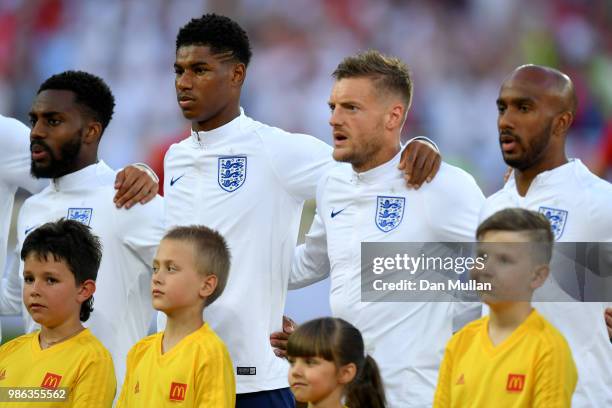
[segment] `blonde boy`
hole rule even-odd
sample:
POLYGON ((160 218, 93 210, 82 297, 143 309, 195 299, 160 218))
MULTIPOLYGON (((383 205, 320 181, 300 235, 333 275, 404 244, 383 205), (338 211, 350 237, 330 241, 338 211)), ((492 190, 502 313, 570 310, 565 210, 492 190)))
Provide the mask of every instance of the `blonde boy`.
POLYGON ((175 406, 228 408, 235 406, 235 382, 232 363, 225 345, 203 319, 203 310, 221 295, 227 282, 230 264, 230 254, 224 239, 220 234, 204 226, 177 227, 168 232, 162 240, 153 263, 152 289, 153 307, 167 315, 167 324, 164 331, 145 338, 132 347, 127 358, 127 373, 117 407, 156 407, 175 406))
POLYGON ((471 271, 472 279, 491 285, 491 291, 481 292, 481 299, 490 307, 490 314, 466 326, 452 337, 447 345, 440 371, 433 407, 569 407, 577 380, 577 372, 568 344, 559 331, 540 315, 531 305, 532 292, 544 283, 549 273, 549 263, 552 253, 553 237, 549 221, 539 213, 518 208, 503 210, 494 214, 483 222, 476 231, 479 244, 478 255, 486 258, 484 269, 471 271))
POLYGON ((62 220, 45 224, 30 233, 25 240, 21 252, 21 258, 24 262, 24 273, 23 302, 34 321, 41 326, 40 330, 17 338, 0 347, 0 387, 8 387, 4 395, 10 400, 0 405, 4 407, 75 407, 104 408, 111 407, 116 389, 116 382, 112 359, 108 350, 80 323, 87 320, 93 310, 93 295, 96 287, 95 282, 102 254, 99 239, 91 234, 89 227, 72 220, 62 220), (28 389, 30 403, 24 401, 24 387, 36 387, 28 389))

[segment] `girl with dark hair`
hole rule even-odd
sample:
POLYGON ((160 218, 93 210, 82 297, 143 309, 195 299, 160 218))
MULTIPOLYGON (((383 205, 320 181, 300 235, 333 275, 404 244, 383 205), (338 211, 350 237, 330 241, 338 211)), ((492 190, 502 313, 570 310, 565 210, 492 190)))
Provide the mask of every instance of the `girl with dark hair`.
POLYGON ((287 349, 288 358, 291 365, 289 372, 289 383, 297 401, 307 402, 309 408, 384 408, 386 404, 383 385, 375 359, 365 354, 363 339, 359 330, 346 321, 336 318, 320 318, 308 322, 302 325, 289 337, 287 349))

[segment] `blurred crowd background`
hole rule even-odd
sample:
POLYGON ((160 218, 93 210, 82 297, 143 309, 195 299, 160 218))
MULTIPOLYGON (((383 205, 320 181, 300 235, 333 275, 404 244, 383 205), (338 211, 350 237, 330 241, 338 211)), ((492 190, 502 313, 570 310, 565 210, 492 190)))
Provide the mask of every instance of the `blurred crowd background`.
MULTIPOLYGON (((0 0, 0 113, 26 121, 31 102, 40 83, 50 75, 68 69, 82 69, 99 75, 109 83, 117 100, 116 113, 101 143, 101 158, 115 168, 137 161, 145 161, 160 172, 164 152, 170 144, 188 135, 190 125, 183 119, 175 100, 173 67, 176 31, 190 19, 211 11, 234 17, 249 33, 254 54, 248 73, 242 103, 249 117, 291 131, 311 134, 330 143, 331 139, 327 101, 332 84, 331 73, 344 56, 372 47, 400 57, 412 68, 415 96, 403 138, 426 134, 438 144, 446 161, 460 166, 472 173, 487 196, 501 187, 505 168, 498 146, 495 102, 501 82, 514 67, 526 63, 548 64, 570 74, 578 91, 579 108, 569 141, 569 156, 579 157, 604 178, 612 160, 612 0, 600 0, 252 0, 0 0)), ((289 307, 298 321, 312 315, 301 315, 300 302, 289 296, 289 307)), ((314 290, 325 301, 325 286, 314 290)))
POLYGON ((605 140, 612 137, 612 0, 440 0, 418 1, 386 0, 108 0, 1 0, 0 5, 0 113, 25 120, 34 93, 44 78, 66 69, 82 69, 101 75, 110 85, 117 99, 116 114, 103 139, 101 157, 115 168, 136 161, 144 161, 158 167, 167 145, 185 136, 190 126, 181 116, 174 97, 173 70, 176 32, 192 17, 214 11, 239 20, 251 37, 254 55, 248 74, 243 99, 244 110, 253 118, 291 131, 308 133, 330 142, 327 101, 332 82, 330 74, 343 56, 373 47, 406 60, 413 72, 416 95, 403 136, 427 135, 438 143, 445 159, 472 172, 486 195, 500 188, 504 167, 497 142, 495 99, 502 79, 517 65, 525 63, 549 64, 568 73, 576 83, 580 108, 571 134, 570 155, 580 157, 602 175, 605 167, 605 140))

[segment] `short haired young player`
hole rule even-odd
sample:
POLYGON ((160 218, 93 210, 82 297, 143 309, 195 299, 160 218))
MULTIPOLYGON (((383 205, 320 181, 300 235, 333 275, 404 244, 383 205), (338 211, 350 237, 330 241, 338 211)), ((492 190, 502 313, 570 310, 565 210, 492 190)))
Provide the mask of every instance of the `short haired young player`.
MULTIPOLYGON (((93 309, 93 296, 96 289, 96 280, 102 254, 101 241, 91 233, 90 228, 78 222, 63 219, 56 222, 44 224, 29 234, 22 247, 21 257, 24 262, 23 281, 23 302, 32 319, 40 325, 40 330, 19 337, 0 347, 0 364, 1 386, 11 388, 36 387, 44 389, 64 389, 66 400, 62 402, 43 401, 48 408, 68 406, 75 407, 110 408, 115 394, 116 382, 112 359, 109 352, 102 344, 82 323, 87 321, 93 309)), ((1 406, 23 406, 15 399, 15 403, 1 406)))
POLYGON ((549 275, 549 267, 554 239, 550 224, 544 215, 524 209, 513 208, 500 211, 487 218, 478 228, 477 237, 479 243, 478 256, 486 259, 483 268, 471 270, 471 278, 478 282, 491 285, 491 289, 480 293, 483 302, 489 306, 490 314, 469 324, 455 334, 447 344, 440 370, 434 404, 435 408, 456 407, 488 407, 492 406, 515 407, 570 407, 577 380, 576 367, 568 344, 562 334, 531 305, 531 299, 535 290, 543 285, 549 275))
POLYGON ((233 408, 235 404, 235 381, 232 362, 224 343, 203 319, 206 308, 222 294, 228 278, 230 263, 230 254, 224 239, 220 234, 203 226, 191 226, 173 228, 162 239, 153 263, 153 275, 151 283, 154 308, 167 316, 167 323, 164 331, 145 338, 132 347, 127 357, 127 373, 117 407, 148 407, 174 403, 181 403, 191 407, 233 408))

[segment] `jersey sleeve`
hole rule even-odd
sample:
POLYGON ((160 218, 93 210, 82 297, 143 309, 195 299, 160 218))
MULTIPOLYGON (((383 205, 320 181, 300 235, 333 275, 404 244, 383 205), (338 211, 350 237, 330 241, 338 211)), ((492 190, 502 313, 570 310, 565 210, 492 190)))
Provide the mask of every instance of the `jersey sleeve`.
POLYGON ((16 315, 21 313, 22 292, 21 281, 19 274, 19 254, 17 254, 13 257, 7 268, 0 284, 0 315, 16 315))
POLYGON ((590 207, 587 213, 589 218, 585 220, 588 226, 590 240, 587 259, 587 265, 590 272, 586 275, 585 291, 592 300, 608 301, 612 300, 612 214, 610 210, 612 201, 612 184, 600 179, 588 188, 583 189, 588 196, 586 201, 590 207))
POLYGON ((495 194, 494 196, 487 198, 483 204, 483 205, 479 213, 478 221, 478 225, 484 221, 486 219, 495 213, 496 206, 495 208, 494 202, 495 194))
POLYGON ((440 366, 438 377, 438 381, 434 397, 433 408, 444 408, 451 407, 451 380, 453 363, 451 347, 452 338, 447 345, 442 362, 440 366))
POLYGON ((328 259, 326 234, 325 227, 317 210, 312 226, 306 236, 305 243, 295 248, 290 277, 289 282, 289 289, 298 289, 307 286, 324 279, 329 276, 330 270, 329 257, 328 259))
POLYGON ((110 355, 95 355, 90 356, 79 378, 71 391, 72 406, 77 407, 100 408, 108 408, 112 406, 116 390, 116 380, 112 360, 110 355))
POLYGON ((484 195, 471 175, 457 168, 443 164, 443 173, 436 177, 437 185, 431 184, 426 194, 426 209, 429 222, 437 231, 438 241, 443 242, 471 242, 475 240, 475 234, 478 224, 479 213, 485 201, 484 195))
MULTIPOLYGON (((20 274, 20 256, 21 242, 18 242, 13 250, 13 255, 10 262, 7 266, 0 285, 0 315, 16 315, 22 313, 22 277, 20 274)), ((20 209, 17 224, 18 231, 23 231, 24 225, 23 219, 27 206, 27 201, 20 209)), ((30 315, 27 315, 23 318, 27 321, 30 315)))
POLYGON ((164 233, 163 222, 163 199, 157 195, 151 202, 144 205, 138 205, 127 210, 119 210, 119 214, 121 214, 120 227, 125 244, 135 253, 142 262, 148 266, 152 265, 153 258, 164 233))
POLYGON ((562 338, 550 340, 555 344, 551 344, 538 359, 536 363, 534 384, 535 384, 533 404, 534 408, 559 408, 571 406, 572 396, 576 386, 577 380, 577 371, 569 347, 562 338))
POLYGON ((327 177, 323 177, 318 184, 316 197, 317 205, 313 222, 310 229, 305 238, 305 243, 300 245, 295 248, 293 257, 289 282, 289 290, 298 289, 310 285, 324 279, 330 275, 330 266, 327 248, 327 238, 325 225, 320 215, 322 210, 321 205, 323 201, 322 193, 325 187, 327 177))
POLYGON ((612 184, 606 182, 602 180, 585 189, 589 197, 588 202, 590 206, 589 217, 589 226, 591 231, 592 241, 612 243, 612 213, 610 210, 610 204, 612 201, 612 184))
POLYGON ((235 379, 233 372, 233 365, 226 350, 222 346, 212 347, 207 350, 207 359, 202 365, 198 371, 195 387, 195 394, 197 397, 195 407, 200 408, 218 407, 219 408, 233 408, 235 405, 236 394, 235 379))
POLYGON ((335 165, 332 156, 332 148, 322 141, 311 136, 302 134, 292 134, 278 130, 274 132, 265 133, 262 131, 258 131, 263 141, 265 150, 275 173, 286 191, 297 200, 302 201, 315 198, 317 184, 323 175, 335 165))
POLYGON ((30 165, 29 128, 20 122, 14 119, 0 116, 0 177, 9 185, 22 188, 32 193, 39 192, 48 181, 43 180, 37 180, 30 175, 30 165))

